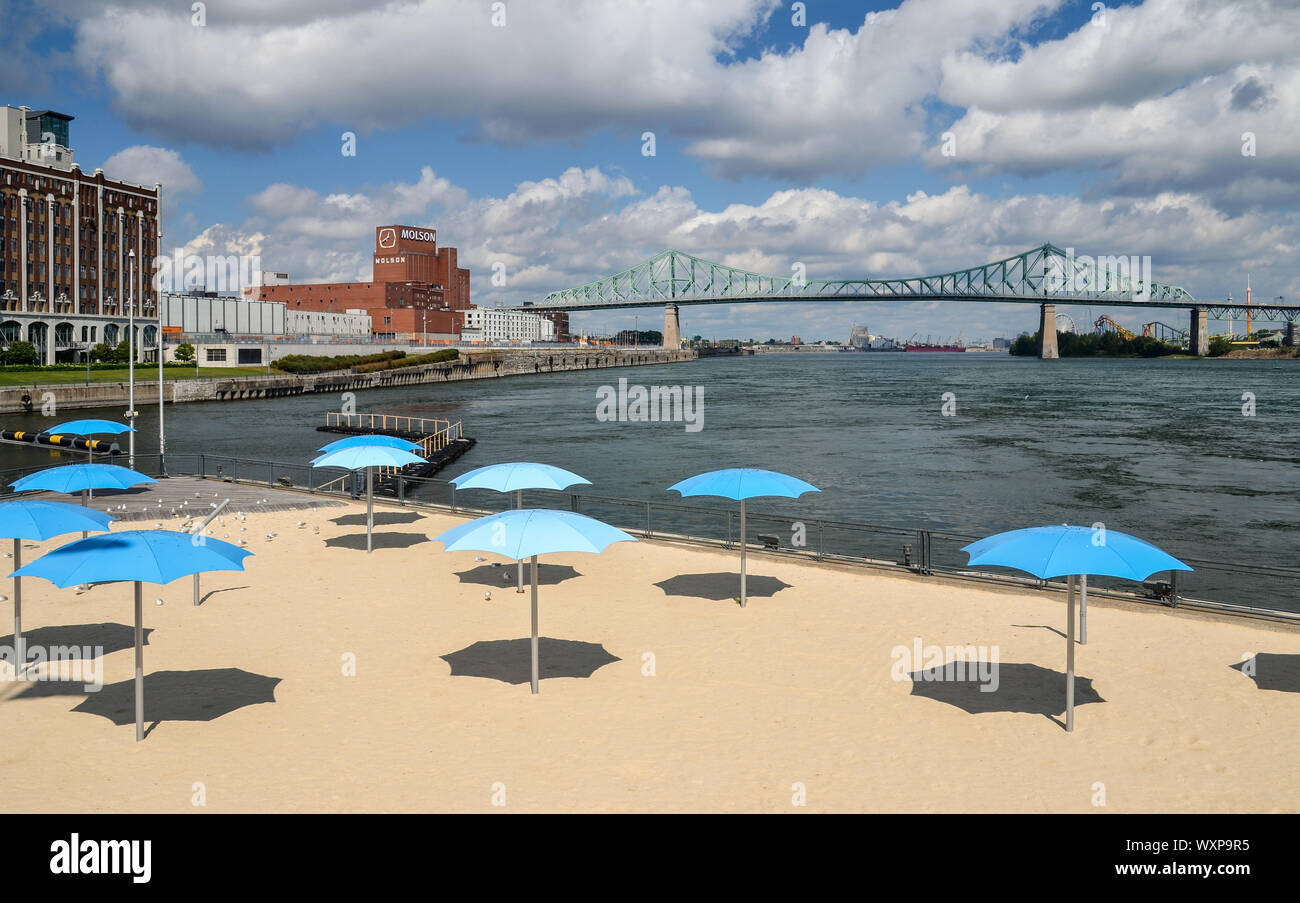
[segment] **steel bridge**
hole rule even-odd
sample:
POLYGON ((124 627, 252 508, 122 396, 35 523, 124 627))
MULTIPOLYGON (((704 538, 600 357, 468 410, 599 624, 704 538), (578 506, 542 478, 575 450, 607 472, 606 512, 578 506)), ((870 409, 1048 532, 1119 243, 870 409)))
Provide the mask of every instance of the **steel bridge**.
POLYGON ((1274 302, 1248 307, 1237 302, 1200 300, 1185 288, 1151 280, 1149 258, 1079 256, 1050 244, 1044 245, 998 261, 953 272, 927 276, 886 279, 869 278, 833 280, 762 274, 712 262, 671 248, 617 274, 568 289, 554 291, 515 310, 579 311, 665 305, 665 345, 675 347, 679 341, 677 308, 681 305, 775 302, 888 301, 932 300, 1037 304, 1051 310, 1052 349, 1043 356, 1054 356, 1055 305, 1102 305, 1119 307, 1192 309, 1193 319, 1243 317, 1248 313, 1261 320, 1300 322, 1300 305, 1274 302))

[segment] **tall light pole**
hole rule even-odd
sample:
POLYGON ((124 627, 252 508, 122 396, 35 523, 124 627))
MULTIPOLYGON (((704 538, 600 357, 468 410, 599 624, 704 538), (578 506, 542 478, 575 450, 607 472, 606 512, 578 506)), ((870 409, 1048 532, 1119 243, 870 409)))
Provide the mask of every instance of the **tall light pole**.
POLYGON ((165 462, 165 445, 164 412, 165 402, 163 356, 164 352, 161 278, 156 274, 154 278, 154 286, 155 302, 157 310, 157 344, 159 399, 159 467, 161 475, 166 475, 165 462))
POLYGON ((639 315, 634 315, 634 349, 639 349, 639 315))
POLYGON ((135 348, 134 344, 135 258, 135 252, 133 248, 128 253, 129 261, 129 276, 130 286, 128 294, 128 333, 129 395, 127 417, 128 425, 133 428, 129 433, 129 444, 128 467, 133 470, 135 466, 135 440, 134 421, 135 417, 134 392, 134 366, 135 348))

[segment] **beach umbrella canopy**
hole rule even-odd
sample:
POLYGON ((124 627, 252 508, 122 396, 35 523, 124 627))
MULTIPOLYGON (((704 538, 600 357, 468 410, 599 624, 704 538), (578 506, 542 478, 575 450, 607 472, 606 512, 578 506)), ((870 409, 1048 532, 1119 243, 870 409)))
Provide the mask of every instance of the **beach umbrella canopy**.
POLYGON ((181 577, 208 571, 243 571, 245 558, 252 553, 224 541, 185 533, 157 530, 137 530, 96 536, 69 543, 14 571, 11 576, 41 577, 62 588, 86 583, 134 582, 135 634, 135 698, 137 741, 143 740, 143 661, 142 582, 164 584, 181 577))
MULTIPOLYGON (((1067 598, 1067 641, 1066 730, 1073 731, 1075 624, 1074 606, 1076 577, 1081 581, 1082 612, 1086 612, 1086 578, 1091 574, 1140 581, 1157 572, 1169 570, 1192 571, 1191 567, 1146 541, 1115 530, 1069 525, 1053 525, 1013 530, 987 537, 962 548, 969 554, 969 566, 993 566, 1015 568, 1042 579, 1064 576, 1070 577, 1067 598)), ((1086 643, 1086 620, 1082 620, 1081 637, 1086 643)))
POLYGON ((538 693, 538 577, 537 556, 544 554, 577 552, 598 554, 615 542, 636 542, 634 537, 605 523, 574 512, 543 509, 516 509, 472 520, 432 538, 444 545, 444 551, 478 551, 501 555, 520 561, 530 557, 532 594, 531 687, 534 694, 538 693))
POLYGON ((746 535, 746 499, 767 496, 796 498, 808 492, 821 492, 818 488, 798 478, 777 472, 751 468, 730 468, 704 473, 688 478, 668 487, 668 491, 678 491, 683 497, 700 496, 717 496, 740 501, 740 558, 741 562, 740 603, 743 608, 747 602, 746 535))
POLYGON ((58 536, 80 531, 107 531, 116 517, 110 514, 86 507, 60 502, 32 499, 19 499, 11 501, 0 502, 0 538, 11 538, 18 540, 42 541, 58 536))
POLYGON ((64 434, 77 435, 110 434, 115 435, 136 431, 133 427, 119 422, 99 419, 84 419, 66 422, 41 432, 49 434, 64 434))
POLYGON ((68 494, 94 489, 123 489, 146 483, 157 483, 154 479, 136 471, 115 465, 86 463, 55 466, 26 476, 10 484, 15 491, 50 491, 68 494))
MULTIPOLYGON (((516 492, 516 508, 523 509, 523 489, 539 489, 562 490, 570 486, 580 484, 590 485, 590 481, 570 471, 550 465, 533 462, 511 462, 480 467, 450 480, 457 489, 486 489, 501 492, 516 492)), ((523 568, 517 567, 517 593, 523 593, 523 568)))
POLYGON ((669 491, 678 491, 683 497, 709 495, 738 500, 767 496, 796 498, 808 492, 819 492, 818 487, 792 476, 767 470, 750 468, 730 468, 705 473, 683 480, 669 487, 669 491))
POLYGON ((399 449, 411 452, 418 452, 422 450, 422 446, 418 443, 398 437, 376 434, 368 434, 351 436, 331 442, 320 448, 321 452, 332 452, 337 450, 362 446, 382 446, 399 449))
POLYGON ((579 484, 590 485, 590 481, 570 471, 550 465, 532 462, 509 462, 481 467, 455 477, 450 481, 459 489, 486 489, 502 492, 521 491, 527 489, 541 489, 562 490, 570 486, 579 484))
POLYGON ((1157 572, 1171 570, 1192 571, 1189 566, 1144 540, 1115 530, 1078 526, 1060 525, 1025 528, 997 534, 962 547, 970 556, 969 565, 1012 567, 1043 579, 1086 574, 1102 575, 1140 581, 1157 572))
MULTIPOLYGON (((385 444, 368 443, 350 445, 327 452, 311 461, 312 467, 336 467, 352 470, 364 468, 366 472, 367 512, 367 553, 372 552, 373 518, 373 468, 385 466, 399 468, 412 464, 426 463, 424 459, 405 449, 385 444)), ((358 437, 363 438, 392 438, 388 437, 358 437)))
MULTIPOLYGON (((111 522, 117 519, 113 516, 91 508, 59 502, 29 499, 0 502, 0 538, 13 538, 13 555, 15 568, 21 567, 21 540, 42 541, 59 536, 80 531, 107 531, 111 522)), ((19 663, 25 660, 21 648, 21 577, 15 577, 13 594, 14 646, 19 663)))

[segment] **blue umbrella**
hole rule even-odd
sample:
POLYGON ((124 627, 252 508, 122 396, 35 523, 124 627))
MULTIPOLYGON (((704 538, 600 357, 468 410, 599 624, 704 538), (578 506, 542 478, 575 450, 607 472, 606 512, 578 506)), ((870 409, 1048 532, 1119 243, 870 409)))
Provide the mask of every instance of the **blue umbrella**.
MULTIPOLYGON (((118 435, 127 432, 137 432, 133 427, 114 421, 99 419, 83 419, 63 423, 41 432, 53 435, 66 434, 78 436, 85 436, 100 434, 118 435)), ((93 461, 93 451, 87 443, 88 461, 93 461)))
MULTIPOLYGON (((12 538, 14 542, 13 556, 15 569, 21 566, 21 540, 41 541, 78 531, 107 531, 115 516, 86 507, 51 501, 23 499, 0 503, 0 538, 12 538)), ((21 646, 21 578, 15 576, 13 605, 14 623, 14 646, 18 662, 26 661, 21 646)))
POLYGON ((99 488, 123 489, 141 484, 158 482, 147 475, 117 465, 88 463, 56 466, 22 477, 9 485, 16 491, 53 491, 67 494, 99 488))
POLYGON ((97 434, 108 434, 115 435, 136 431, 128 425, 113 421, 98 419, 83 419, 63 423, 41 432, 49 434, 70 434, 79 436, 97 434))
POLYGON ((746 499, 765 496, 774 496, 796 498, 808 492, 820 492, 818 488, 798 478, 768 470, 747 468, 731 468, 704 473, 681 481, 669 487, 668 491, 678 491, 683 497, 707 495, 740 500, 740 537, 741 585, 740 603, 743 608, 747 601, 746 578, 746 499))
MULTIPOLYGON (((480 467, 452 479, 453 485, 458 489, 486 489, 502 492, 516 492, 516 508, 523 509, 523 489, 549 489, 559 491, 578 484, 590 485, 590 481, 570 471, 550 465, 531 462, 512 462, 480 467)), ((517 593, 523 593, 523 570, 521 566, 517 570, 517 593)))
POLYGON ((62 588, 86 583, 133 582, 135 614, 135 697, 137 740, 143 740, 143 667, 142 582, 164 584, 179 578, 207 571, 243 571, 244 559, 252 553, 224 541, 185 533, 157 530, 140 530, 106 534, 73 542, 52 551, 12 573, 15 578, 22 576, 41 577, 62 588))
POLYGON ((41 490, 69 494, 80 492, 82 496, 82 504, 86 506, 95 488, 122 489, 145 483, 157 483, 154 479, 130 469, 115 465, 86 463, 56 466, 25 476, 10 484, 16 492, 41 490))
POLYGON ((368 434, 366 435, 356 435, 334 441, 320 448, 321 452, 332 452, 342 449, 363 446, 383 446, 413 452, 420 452, 424 448, 418 443, 397 437, 378 434, 368 434))
POLYGON ((1074 605, 1076 576, 1081 588, 1080 640, 1086 644, 1086 575, 1095 574, 1140 581, 1157 572, 1169 570, 1192 571, 1191 567, 1146 541, 1118 531, 1069 525, 1054 525, 1015 530, 993 535, 963 547, 969 556, 969 565, 1010 567, 1029 573, 1041 579, 1069 576, 1067 600, 1067 730, 1072 732, 1074 708, 1074 605))
POLYGON ((538 555, 559 552, 599 553, 613 543, 637 540, 626 533, 602 522, 578 513, 545 509, 516 509, 476 519, 451 529, 433 538, 444 545, 444 551, 479 551, 502 555, 521 563, 524 558, 531 558, 532 597, 531 686, 534 694, 538 693, 538 555))
POLYGON ((313 467, 337 467, 351 470, 366 469, 367 506, 367 553, 372 552, 373 512, 373 466, 388 466, 399 468, 412 464, 425 463, 425 459, 403 449, 383 444, 359 444, 330 451, 310 461, 313 467))

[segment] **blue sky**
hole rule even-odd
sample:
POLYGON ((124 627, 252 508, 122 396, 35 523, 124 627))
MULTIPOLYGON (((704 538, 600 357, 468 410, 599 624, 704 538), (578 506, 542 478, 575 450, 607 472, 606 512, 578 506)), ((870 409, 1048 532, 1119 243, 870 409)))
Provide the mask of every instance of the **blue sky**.
MULTIPOLYGON (((1261 296, 1300 294, 1296 263, 1300 64, 1287 36, 1300 33, 1294 4, 1249 1, 1149 0, 1094 10, 1092 2, 933 0, 881 3, 808 2, 802 27, 790 2, 669 0, 645 6, 506 1, 504 26, 493 24, 491 2, 393 3, 335 0, 212 0, 198 26, 184 3, 0 2, 0 26, 21 44, 0 66, 0 100, 69 112, 77 160, 135 181, 165 183, 165 244, 198 252, 248 253, 304 282, 368 278, 373 227, 387 221, 434 227, 471 268, 476 303, 513 303, 611 273, 671 246, 740 266, 782 274, 800 260, 813 278, 916 275, 984 263, 1047 241, 1093 254, 1151 255, 1157 280, 1185 284, 1203 298, 1241 292, 1247 270, 1261 296), (358 133, 356 157, 339 153, 344 130, 358 133), (1239 152, 1244 131, 1260 136, 1255 156, 1239 152), (656 156, 641 155, 643 131, 656 133, 656 156), (511 275, 504 288, 489 284, 495 262, 511 275), (939 151, 945 132, 955 137, 955 156, 939 151)), ((777 305, 694 308, 686 328, 706 334, 845 338, 850 323, 867 322, 874 332, 990 338, 1033 328, 1033 308, 912 304, 804 307, 777 305)), ((583 315, 592 330, 630 327, 632 312, 583 315)))

